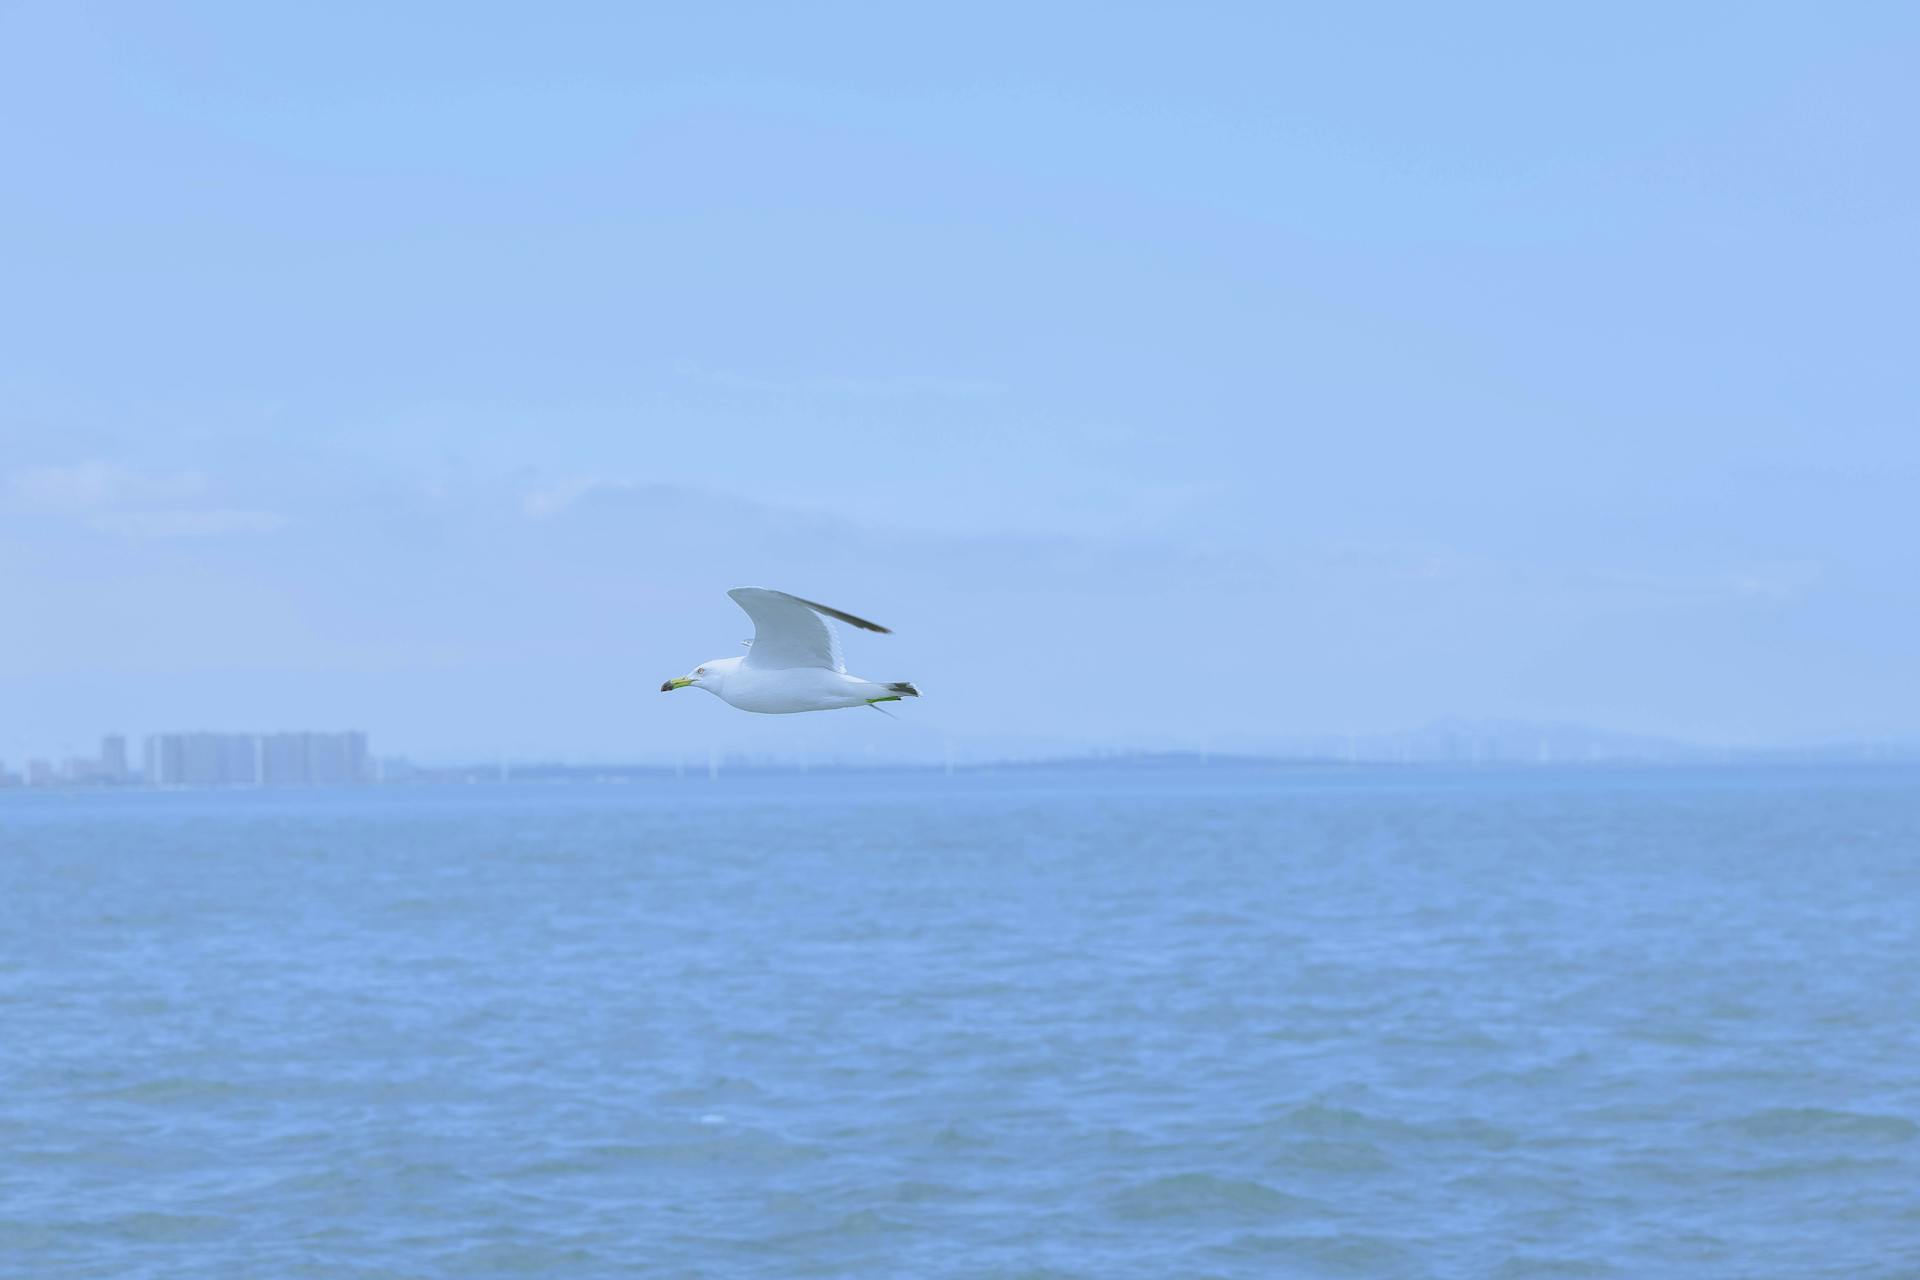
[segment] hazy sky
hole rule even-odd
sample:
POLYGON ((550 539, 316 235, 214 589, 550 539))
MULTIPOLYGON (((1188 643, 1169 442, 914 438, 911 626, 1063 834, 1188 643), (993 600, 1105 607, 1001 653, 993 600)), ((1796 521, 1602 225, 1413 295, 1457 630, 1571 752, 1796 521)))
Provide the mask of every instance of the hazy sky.
POLYGON ((0 4, 0 583, 0 758, 86 747, 103 729, 367 727, 382 751, 642 758, 722 748, 869 750, 1259 742, 1286 733, 1394 728, 1449 714, 1537 718, 1740 742, 1918 733, 1920 298, 1920 18, 1910 6, 959 6, 938 17, 870 6, 590 7, 143 5, 0 4), (855 672, 922 685, 896 725, 871 714, 760 718, 658 684, 749 634, 725 588, 775 585, 880 619, 899 634, 848 641, 855 672))

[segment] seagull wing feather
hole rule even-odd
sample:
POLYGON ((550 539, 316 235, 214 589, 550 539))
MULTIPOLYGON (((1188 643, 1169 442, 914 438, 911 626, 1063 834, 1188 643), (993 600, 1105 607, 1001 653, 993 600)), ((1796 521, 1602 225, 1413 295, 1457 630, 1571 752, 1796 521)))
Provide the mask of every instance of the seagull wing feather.
POLYGON ((754 622, 755 635, 742 664, 763 669, 818 667, 842 672, 845 668, 836 633, 826 618, 833 618, 864 630, 888 634, 888 629, 845 612, 783 592, 759 587, 738 587, 727 593, 754 622))

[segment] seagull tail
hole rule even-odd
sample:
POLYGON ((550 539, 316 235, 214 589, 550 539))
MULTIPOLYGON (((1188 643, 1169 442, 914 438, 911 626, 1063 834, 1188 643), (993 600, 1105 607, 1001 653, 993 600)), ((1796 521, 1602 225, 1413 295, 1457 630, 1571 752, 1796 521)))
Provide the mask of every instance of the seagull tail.
POLYGON ((910 682, 890 682, 886 686, 890 693, 904 697, 916 697, 921 696, 919 690, 910 682))

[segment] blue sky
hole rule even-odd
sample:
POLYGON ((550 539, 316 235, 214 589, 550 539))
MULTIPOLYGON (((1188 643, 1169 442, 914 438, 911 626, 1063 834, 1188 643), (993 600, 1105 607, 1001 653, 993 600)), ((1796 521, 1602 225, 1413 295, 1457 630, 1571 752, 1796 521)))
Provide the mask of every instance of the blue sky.
POLYGON ((1452 714, 1562 720, 1733 743, 1920 734, 1915 323, 1919 18, 1903 7, 1372 8, 972 6, 945 16, 831 7, 646 12, 629 5, 494 14, 462 6, 81 6, 0 5, 0 236, 9 247, 0 330, 0 573, 15 607, 0 644, 0 758, 85 746, 100 730, 356 724, 392 751, 647 758, 712 748, 896 753, 1264 742, 1298 732, 1381 730, 1452 714), (745 634, 723 590, 744 581, 786 588, 880 618, 900 634, 849 645, 856 672, 918 681, 930 696, 903 716, 756 718, 657 685, 745 634))

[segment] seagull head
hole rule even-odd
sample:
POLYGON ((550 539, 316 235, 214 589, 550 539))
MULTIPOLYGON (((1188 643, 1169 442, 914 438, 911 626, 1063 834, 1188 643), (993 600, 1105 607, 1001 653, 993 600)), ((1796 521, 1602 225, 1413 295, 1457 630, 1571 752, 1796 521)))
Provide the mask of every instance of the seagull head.
POLYGON ((661 692, 667 692, 686 687, 706 684, 711 677, 717 673, 717 662, 699 666, 692 672, 685 676, 668 680, 661 685, 661 692))

